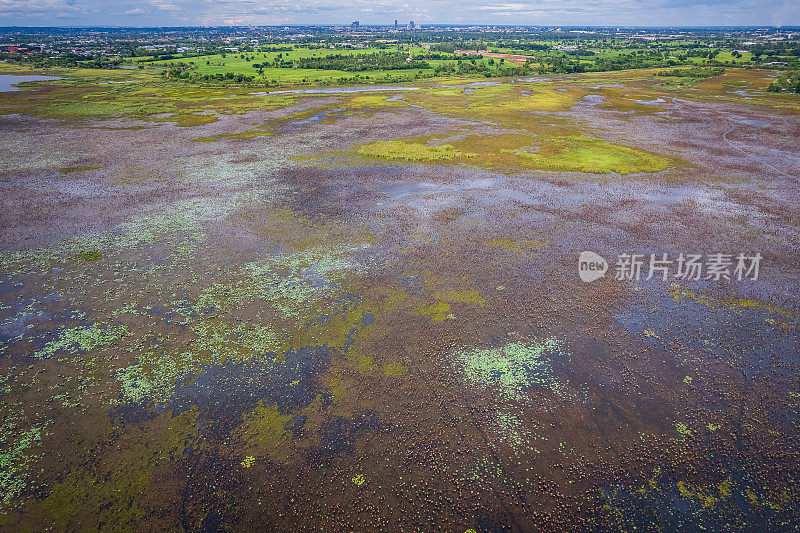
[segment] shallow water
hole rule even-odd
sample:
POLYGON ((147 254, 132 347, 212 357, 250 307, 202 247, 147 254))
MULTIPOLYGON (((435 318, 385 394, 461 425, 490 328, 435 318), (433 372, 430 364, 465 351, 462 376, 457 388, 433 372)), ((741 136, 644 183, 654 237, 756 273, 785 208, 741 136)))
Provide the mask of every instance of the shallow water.
POLYGON ((763 121, 757 120, 743 120, 739 123, 743 124, 762 127, 768 127, 771 125, 763 121))
POLYGON ((340 108, 338 109, 334 109, 318 113, 308 118, 292 122, 291 125, 301 125, 317 123, 322 121, 330 114, 338 112, 343 110, 346 108, 340 108))
POLYGON ((51 76, 29 75, 16 75, 0 74, 0 92, 6 92, 23 90, 24 89, 16 86, 17 84, 25 82, 40 81, 59 80, 64 78, 51 76))
MULTIPOLYGON (((420 87, 404 87, 382 86, 361 86, 357 87, 333 87, 325 88, 303 89, 275 91, 268 92, 270 94, 317 94, 366 92, 393 91, 420 90, 420 87)), ((263 92, 261 93, 250 93, 253 94, 268 94, 263 92)))
POLYGON ((502 84, 501 82, 494 82, 484 81, 486 82, 480 81, 482 82, 474 82, 462 84, 452 85, 437 85, 434 87, 443 88, 456 88, 477 87, 498 86, 502 84))

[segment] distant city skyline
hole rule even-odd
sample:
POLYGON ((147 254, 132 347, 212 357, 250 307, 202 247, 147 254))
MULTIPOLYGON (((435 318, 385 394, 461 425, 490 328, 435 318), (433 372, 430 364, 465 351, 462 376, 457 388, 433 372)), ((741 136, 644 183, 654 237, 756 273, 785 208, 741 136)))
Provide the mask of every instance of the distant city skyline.
POLYGON ((411 20, 424 26, 434 24, 608 26, 796 26, 800 25, 800 3, 795 0, 699 0, 540 0, 536 2, 489 3, 484 0, 412 0, 399 4, 382 0, 347 2, 339 0, 308 0, 300 2, 236 0, 0 0, 0 26, 224 26, 228 25, 349 24, 357 19, 361 25, 393 25, 396 18, 402 28, 411 20))

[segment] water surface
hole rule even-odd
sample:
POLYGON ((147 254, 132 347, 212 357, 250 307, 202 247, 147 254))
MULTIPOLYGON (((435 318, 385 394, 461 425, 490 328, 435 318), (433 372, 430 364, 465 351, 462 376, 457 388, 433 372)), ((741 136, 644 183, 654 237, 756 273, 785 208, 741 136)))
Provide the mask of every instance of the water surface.
POLYGON ((59 80, 64 78, 51 76, 31 75, 18 75, 0 74, 0 92, 6 92, 23 90, 22 88, 16 87, 17 84, 25 82, 38 81, 59 80))

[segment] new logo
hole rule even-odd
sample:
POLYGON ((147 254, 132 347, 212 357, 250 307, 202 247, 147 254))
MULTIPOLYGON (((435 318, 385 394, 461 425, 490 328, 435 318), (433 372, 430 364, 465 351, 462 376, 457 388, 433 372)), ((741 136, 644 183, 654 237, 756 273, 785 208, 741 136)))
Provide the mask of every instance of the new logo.
POLYGON ((580 279, 584 282, 591 282, 603 277, 608 269, 608 264, 602 256, 590 251, 584 251, 579 254, 578 263, 579 270, 578 271, 580 279))

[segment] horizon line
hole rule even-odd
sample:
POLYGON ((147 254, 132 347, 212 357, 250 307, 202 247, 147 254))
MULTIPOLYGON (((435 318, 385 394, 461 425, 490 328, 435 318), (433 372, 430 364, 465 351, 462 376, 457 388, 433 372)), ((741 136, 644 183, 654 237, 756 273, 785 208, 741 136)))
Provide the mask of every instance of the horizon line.
MULTIPOLYGON (((514 28, 565 28, 569 29, 578 28, 608 29, 612 28, 621 29, 768 29, 800 30, 800 25, 722 25, 718 26, 704 25, 613 25, 596 25, 536 24, 502 24, 480 23, 459 24, 438 22, 418 24, 427 27, 491 27, 514 28)), ((349 27, 351 23, 332 24, 295 23, 291 24, 257 25, 174 25, 152 26, 120 25, 52 25, 23 26, 19 25, 0 25, 0 29, 204 29, 227 28, 258 28, 315 27, 324 28, 349 27)), ((405 24, 396 27, 393 23, 381 24, 360 23, 360 28, 394 28, 405 29, 405 24)))

